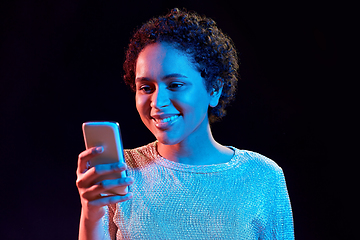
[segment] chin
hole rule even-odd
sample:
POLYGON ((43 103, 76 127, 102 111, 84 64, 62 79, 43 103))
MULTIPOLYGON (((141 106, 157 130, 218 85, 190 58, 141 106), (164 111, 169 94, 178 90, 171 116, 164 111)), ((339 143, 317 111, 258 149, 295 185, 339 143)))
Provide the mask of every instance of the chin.
POLYGON ((179 138, 175 138, 167 136, 163 136, 155 135, 155 136, 159 143, 163 144, 164 145, 174 145, 179 143, 183 140, 179 138))
POLYGON ((164 145, 174 145, 180 142, 181 141, 174 140, 176 139, 171 139, 167 138, 157 137, 158 142, 164 145))

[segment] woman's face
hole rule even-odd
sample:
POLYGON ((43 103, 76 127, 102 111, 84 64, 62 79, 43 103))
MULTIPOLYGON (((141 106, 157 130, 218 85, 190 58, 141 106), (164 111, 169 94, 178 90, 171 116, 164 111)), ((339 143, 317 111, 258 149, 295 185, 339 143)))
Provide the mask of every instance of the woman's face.
POLYGON ((196 141, 201 140, 201 137, 205 137, 205 132, 208 126, 208 117, 207 112, 209 105, 217 104, 219 98, 206 91, 204 80, 186 56, 180 51, 165 43, 155 43, 145 47, 138 57, 136 65, 136 107, 143 122, 154 135, 160 143, 167 145, 171 145, 179 143, 189 138, 196 141))

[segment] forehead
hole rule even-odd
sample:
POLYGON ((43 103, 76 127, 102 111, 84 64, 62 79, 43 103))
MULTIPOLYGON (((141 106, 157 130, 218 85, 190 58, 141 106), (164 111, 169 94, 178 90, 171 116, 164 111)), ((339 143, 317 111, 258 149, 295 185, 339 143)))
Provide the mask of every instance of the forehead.
POLYGON ((195 68, 193 63, 189 59, 187 55, 181 51, 166 43, 155 43, 145 47, 140 53, 137 60, 136 65, 136 77, 157 77, 171 73, 176 73, 192 75, 198 73, 199 73, 195 68))

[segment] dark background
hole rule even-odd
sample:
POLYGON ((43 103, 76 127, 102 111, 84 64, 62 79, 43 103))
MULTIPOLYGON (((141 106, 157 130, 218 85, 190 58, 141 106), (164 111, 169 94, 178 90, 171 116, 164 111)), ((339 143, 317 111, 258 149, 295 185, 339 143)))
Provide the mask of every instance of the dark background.
POLYGON ((296 239, 345 239, 349 232, 343 212, 345 205, 342 199, 340 178, 347 174, 333 161, 336 149, 337 118, 334 113, 339 106, 339 83, 342 73, 343 25, 340 8, 336 4, 311 2, 264 3, 251 1, 162 1, 75 1, 71 0, 55 1, 23 1, 3 1, 0 10, 0 132, 1 190, 0 239, 76 239, 81 206, 75 184, 77 156, 84 148, 81 126, 82 122, 93 120, 114 120, 120 122, 125 148, 132 148, 143 145, 155 139, 143 125, 135 109, 134 94, 122 83, 124 51, 133 30, 151 17, 164 14, 173 7, 185 7, 214 19, 222 30, 234 40, 241 60, 237 100, 228 110, 228 114, 222 122, 213 125, 214 136, 220 143, 258 152, 275 160, 284 170, 293 209, 296 239))

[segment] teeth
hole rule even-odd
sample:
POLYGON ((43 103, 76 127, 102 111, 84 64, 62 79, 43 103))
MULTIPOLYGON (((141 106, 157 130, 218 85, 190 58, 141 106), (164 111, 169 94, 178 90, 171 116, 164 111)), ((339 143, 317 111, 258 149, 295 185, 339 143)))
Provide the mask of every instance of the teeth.
POLYGON ((172 121, 179 117, 179 115, 175 115, 170 117, 162 119, 157 119, 156 121, 160 123, 164 123, 172 121))

